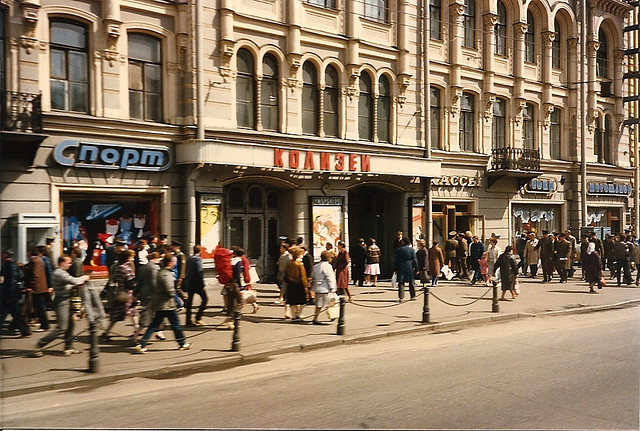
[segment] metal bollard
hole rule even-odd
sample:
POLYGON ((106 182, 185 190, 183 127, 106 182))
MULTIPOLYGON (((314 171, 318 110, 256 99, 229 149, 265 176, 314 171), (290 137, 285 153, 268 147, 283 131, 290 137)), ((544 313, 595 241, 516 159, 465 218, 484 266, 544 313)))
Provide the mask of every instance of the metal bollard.
POLYGON ((498 293, 497 288, 497 283, 493 283, 493 289, 492 308, 492 312, 494 313, 498 313, 499 311, 498 293))
POLYGON ((233 334, 231 351, 237 352, 240 351, 240 335, 239 331, 240 325, 241 315, 240 311, 235 310, 234 315, 234 329, 233 334))
POLYGON ((97 327, 97 322, 90 322, 90 353, 88 373, 99 373, 99 352, 100 352, 98 340, 97 327))
POLYGON ((344 314, 346 300, 345 300, 344 296, 340 296, 340 307, 338 323, 337 328, 337 335, 344 335, 345 331, 345 327, 344 314))
POLYGON ((429 287, 425 285, 424 290, 424 302, 423 306, 422 323, 430 323, 430 319, 429 298, 429 287))

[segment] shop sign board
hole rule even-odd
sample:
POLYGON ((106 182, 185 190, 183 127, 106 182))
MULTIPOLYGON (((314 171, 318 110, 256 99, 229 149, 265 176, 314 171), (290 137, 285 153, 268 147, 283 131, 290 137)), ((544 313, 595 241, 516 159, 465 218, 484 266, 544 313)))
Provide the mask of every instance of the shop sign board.
POLYGON ((53 154, 54 160, 62 166, 103 169, 142 171, 163 171, 171 167, 174 161, 173 153, 168 147, 152 145, 141 145, 89 142, 70 139, 60 142, 55 148, 53 154))
POLYGON ((285 153, 285 149, 279 148, 274 148, 274 167, 279 168, 289 168, 295 170, 303 169, 304 170, 339 171, 366 172, 370 172, 370 155, 363 154, 320 152, 316 152, 309 150, 304 151, 294 150, 290 150, 285 153))
POLYGON ((627 183, 608 183, 590 182, 587 186, 587 190, 589 195, 597 195, 620 196, 629 196, 632 190, 631 185, 627 183))
POLYGON ((450 176, 447 175, 431 179, 431 184, 435 186, 470 187, 476 187, 479 185, 480 179, 477 177, 460 176, 456 175, 450 176))
POLYGON ((528 193, 551 194, 557 190, 557 183, 555 179, 551 178, 534 178, 527 183, 524 190, 528 193))

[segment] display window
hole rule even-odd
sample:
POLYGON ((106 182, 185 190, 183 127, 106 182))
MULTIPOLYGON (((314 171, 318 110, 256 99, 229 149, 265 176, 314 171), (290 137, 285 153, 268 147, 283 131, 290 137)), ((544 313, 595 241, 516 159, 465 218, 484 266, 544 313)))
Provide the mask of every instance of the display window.
POLYGON ((620 216, 621 208, 610 208, 588 207, 587 214, 587 225, 593 227, 609 227, 611 232, 616 233, 621 232, 621 218, 620 216))
POLYGON ((320 253, 326 249, 326 244, 330 243, 336 248, 338 240, 343 240, 343 197, 312 197, 311 204, 313 243, 313 255, 315 260, 320 261, 320 253))
POLYGON ((532 232, 538 236, 541 236, 541 231, 546 230, 550 232, 560 232, 562 227, 561 224, 561 206, 522 205, 514 205, 512 208, 512 213, 513 231, 516 238, 526 232, 532 232))
POLYGON ((142 239, 158 233, 158 226, 160 197, 151 195, 138 196, 124 195, 89 194, 61 195, 62 230, 62 244, 64 253, 68 253, 72 247, 77 246, 83 251, 85 266, 97 274, 106 272, 106 248, 113 244, 116 238, 122 239, 131 249, 142 239))

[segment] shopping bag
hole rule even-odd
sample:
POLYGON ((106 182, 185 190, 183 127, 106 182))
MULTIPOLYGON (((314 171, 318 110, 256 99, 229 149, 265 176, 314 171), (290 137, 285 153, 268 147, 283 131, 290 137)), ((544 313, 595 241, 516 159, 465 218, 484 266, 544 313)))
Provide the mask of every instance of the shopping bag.
POLYGON ((255 290, 253 289, 245 289, 241 291, 240 290, 241 300, 242 304, 252 304, 256 302, 257 300, 257 294, 255 290))
POLYGON ((252 266, 250 269, 250 282, 253 283, 258 283, 259 281, 259 277, 256 268, 252 266))
POLYGON ((395 271, 392 276, 391 283, 392 288, 396 289, 398 284, 397 281, 397 274, 395 271))
POLYGON ((330 299, 330 305, 327 310, 328 315, 331 320, 337 319, 339 316, 339 312, 340 308, 339 303, 339 297, 336 293, 332 293, 330 299))
POLYGON ((521 294, 520 293, 520 289, 519 282, 516 280, 514 284, 514 290, 517 295, 521 294))
POLYGON ((449 265, 444 265, 441 270, 442 273, 447 280, 452 280, 454 276, 454 274, 452 270, 447 266, 449 265))

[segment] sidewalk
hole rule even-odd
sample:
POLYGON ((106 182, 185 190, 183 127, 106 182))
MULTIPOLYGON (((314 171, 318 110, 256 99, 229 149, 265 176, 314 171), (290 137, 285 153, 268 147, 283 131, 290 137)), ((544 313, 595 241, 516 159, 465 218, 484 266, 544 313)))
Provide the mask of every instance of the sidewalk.
MULTIPOLYGON (((544 285, 539 279, 520 278, 521 294, 516 300, 499 301, 499 313, 492 313, 492 293, 490 288, 470 285, 457 280, 440 282, 438 287, 430 289, 430 324, 422 324, 424 297, 420 291, 416 301, 407 301, 408 291, 402 304, 397 302, 397 291, 384 281, 376 287, 350 287, 355 302, 345 304, 345 335, 337 336, 337 320, 325 326, 311 325, 311 316, 301 324, 284 319, 284 306, 272 304, 278 295, 277 286, 268 284, 256 285, 260 307, 256 314, 251 314, 252 306, 245 306, 240 329, 240 351, 231 352, 233 331, 223 328, 222 301, 220 287, 215 280, 208 280, 209 305, 203 320, 208 326, 183 329, 193 349, 179 352, 170 329, 165 331, 166 341, 155 341, 148 345, 149 351, 146 355, 135 354, 129 339, 132 329, 128 321, 116 324, 114 340, 100 344, 99 373, 88 373, 89 346, 86 318, 76 325, 77 341, 74 346, 83 353, 66 357, 62 355, 63 341, 54 342, 46 348, 44 358, 27 357, 42 334, 34 333, 31 338, 19 339, 4 332, 0 342, 0 356, 2 363, 1 396, 5 397, 47 390, 104 384, 131 377, 168 378, 200 371, 227 368, 252 362, 267 361, 273 355, 379 338, 399 334, 453 330, 463 326, 562 313, 587 312, 640 304, 640 288, 633 286, 618 287, 612 282, 597 294, 589 294, 587 284, 579 281, 580 271, 567 284, 560 284, 557 279, 544 285)), ((312 316, 314 307, 306 306, 302 315, 312 316)), ((324 312, 320 320, 328 321, 324 312)), ((184 323, 184 311, 179 317, 184 323)))

